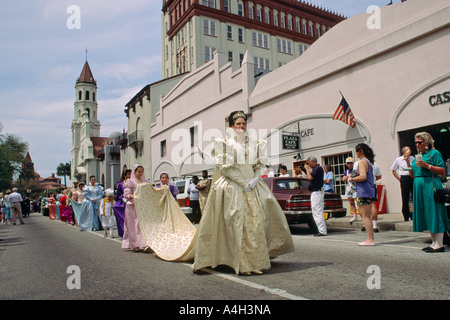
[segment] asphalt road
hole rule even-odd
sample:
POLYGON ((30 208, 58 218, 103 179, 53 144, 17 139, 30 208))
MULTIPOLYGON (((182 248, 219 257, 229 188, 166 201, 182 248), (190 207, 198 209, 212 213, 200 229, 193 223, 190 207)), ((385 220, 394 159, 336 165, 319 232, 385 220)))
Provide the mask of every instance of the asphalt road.
POLYGON ((284 300, 344 300, 348 301, 369 300, 449 300, 450 282, 448 274, 450 263, 450 248, 443 253, 426 253, 421 250, 430 238, 427 233, 384 231, 376 234, 377 247, 359 247, 356 243, 365 239, 365 234, 361 231, 342 229, 329 229, 328 237, 314 237, 306 226, 293 226, 292 230, 296 252, 278 257, 272 261, 272 268, 262 275, 237 276, 229 269, 225 267, 198 274, 191 272, 190 263, 164 262, 152 254, 138 253, 121 249, 120 238, 103 238, 103 231, 91 232, 80 232, 77 228, 58 221, 52 221, 38 214, 31 214, 24 225, 0 225, 0 300, 176 300, 191 303, 210 300, 231 301, 249 301, 260 304, 265 301, 284 300))

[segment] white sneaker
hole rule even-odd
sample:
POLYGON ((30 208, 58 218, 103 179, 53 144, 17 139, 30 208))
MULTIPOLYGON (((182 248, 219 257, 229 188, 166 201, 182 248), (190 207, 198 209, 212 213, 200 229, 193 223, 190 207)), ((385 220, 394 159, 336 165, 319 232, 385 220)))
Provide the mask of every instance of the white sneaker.
POLYGON ((358 216, 354 216, 349 220, 350 224, 351 224, 356 221, 358 220, 357 217, 358 216))

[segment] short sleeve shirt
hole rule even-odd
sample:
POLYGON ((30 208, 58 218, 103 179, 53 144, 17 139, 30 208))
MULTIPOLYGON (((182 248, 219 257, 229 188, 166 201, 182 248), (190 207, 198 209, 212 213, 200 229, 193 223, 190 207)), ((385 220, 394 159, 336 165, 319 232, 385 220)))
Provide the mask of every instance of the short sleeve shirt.
POLYGON ((311 174, 313 178, 313 180, 309 181, 308 188, 308 190, 312 192, 316 191, 320 191, 323 186, 323 182, 324 172, 323 168, 318 164, 312 169, 311 174))

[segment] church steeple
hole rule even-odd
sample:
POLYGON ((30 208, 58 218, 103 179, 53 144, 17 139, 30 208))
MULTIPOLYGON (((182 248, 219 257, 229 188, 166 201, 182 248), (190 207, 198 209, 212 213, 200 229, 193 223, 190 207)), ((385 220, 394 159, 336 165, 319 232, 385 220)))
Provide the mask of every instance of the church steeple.
POLYGON ((95 85, 96 85, 96 82, 94 78, 88 62, 89 61, 86 61, 83 68, 81 73, 77 80, 77 84, 80 83, 91 83, 95 85))

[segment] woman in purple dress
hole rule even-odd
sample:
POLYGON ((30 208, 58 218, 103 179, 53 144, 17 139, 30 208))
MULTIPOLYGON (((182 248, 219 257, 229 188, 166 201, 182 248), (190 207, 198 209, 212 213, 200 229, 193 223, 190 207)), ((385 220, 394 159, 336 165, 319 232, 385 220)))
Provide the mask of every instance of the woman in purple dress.
POLYGON ((124 189, 124 182, 131 177, 131 169, 125 169, 122 175, 121 181, 115 185, 115 191, 116 201, 113 207, 116 219, 116 223, 119 237, 123 237, 124 229, 125 209, 127 200, 123 197, 124 189))

